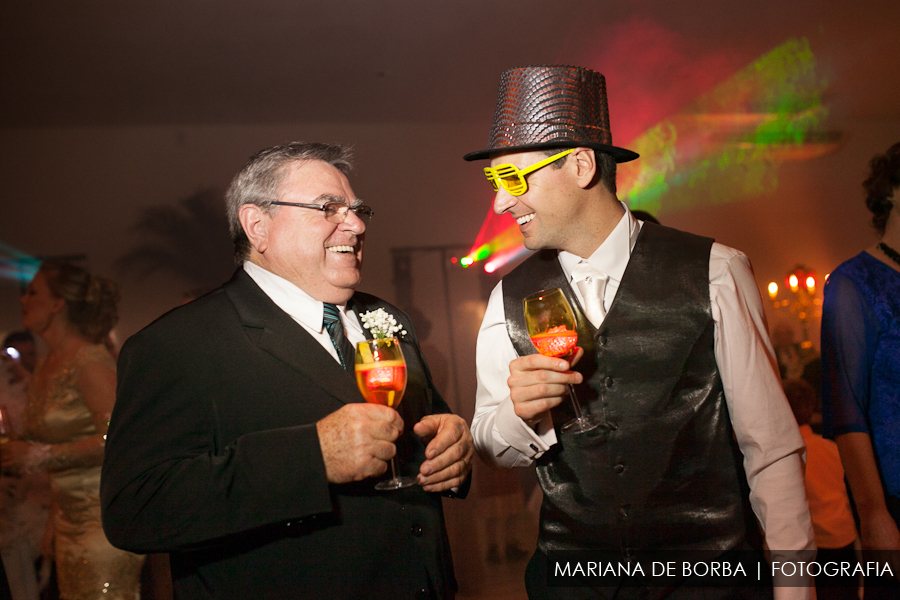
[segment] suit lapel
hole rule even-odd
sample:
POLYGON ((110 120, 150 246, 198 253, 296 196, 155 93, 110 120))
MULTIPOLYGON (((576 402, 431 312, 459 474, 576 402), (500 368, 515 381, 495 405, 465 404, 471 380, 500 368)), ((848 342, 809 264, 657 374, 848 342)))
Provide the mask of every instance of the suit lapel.
POLYGON ((356 292, 348 303, 348 309, 350 309, 355 316, 361 327, 362 328, 365 339, 369 340, 373 339, 371 331, 362 325, 362 321, 360 315, 371 310, 375 310, 377 307, 367 300, 370 296, 356 292))
POLYGON ((238 269, 233 278, 224 288, 235 307, 248 337, 262 349, 304 375, 342 403, 360 402, 364 401, 351 374, 344 370, 324 348, 264 293, 243 269, 238 269))

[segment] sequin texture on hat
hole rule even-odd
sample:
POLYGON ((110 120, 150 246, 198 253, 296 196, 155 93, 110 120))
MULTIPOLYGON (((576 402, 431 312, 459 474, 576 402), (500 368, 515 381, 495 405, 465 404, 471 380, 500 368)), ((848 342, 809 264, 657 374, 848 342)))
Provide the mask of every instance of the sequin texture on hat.
POLYGON ((470 160, 489 158, 491 153, 503 151, 520 151, 544 148, 586 146, 612 155, 617 162, 626 162, 639 157, 636 153, 612 145, 605 80, 602 74, 586 68, 558 65, 520 67, 504 71, 501 78, 497 104, 486 150, 468 154, 463 158, 470 160))

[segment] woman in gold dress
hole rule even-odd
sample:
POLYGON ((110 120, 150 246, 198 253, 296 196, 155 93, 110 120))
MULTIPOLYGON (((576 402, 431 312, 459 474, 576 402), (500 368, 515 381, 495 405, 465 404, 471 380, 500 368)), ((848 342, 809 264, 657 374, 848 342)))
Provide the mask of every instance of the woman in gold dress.
POLYGON ((114 283, 70 264, 47 262, 42 265, 21 299, 24 325, 47 343, 48 353, 38 364, 29 387, 22 440, 5 443, 0 459, 4 471, 18 473, 44 469, 50 473, 53 493, 52 521, 58 582, 61 600, 138 600, 143 557, 111 547, 102 530, 99 497, 100 474, 108 423, 115 399, 115 361, 102 342, 117 321, 118 292, 114 283))

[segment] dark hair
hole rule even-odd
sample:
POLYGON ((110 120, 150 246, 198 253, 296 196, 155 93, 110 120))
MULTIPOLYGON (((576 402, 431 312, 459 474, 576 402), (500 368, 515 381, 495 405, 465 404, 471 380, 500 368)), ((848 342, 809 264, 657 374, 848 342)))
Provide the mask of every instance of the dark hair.
POLYGON ((31 332, 26 330, 21 331, 15 331, 8 334, 3 340, 2 345, 5 348, 21 342, 34 342, 34 338, 31 332))
POLYGON ((798 425, 804 425, 810 422, 816 403, 816 397, 814 388, 806 381, 801 379, 789 379, 783 381, 783 385, 784 391, 793 412, 798 425))
POLYGON ((234 251, 235 258, 239 263, 248 256, 250 249, 249 241, 240 223, 239 214, 241 206, 248 204, 260 206, 270 214, 277 213, 277 207, 272 206, 270 202, 278 200, 279 189, 287 171, 286 167, 294 163, 318 160, 328 163, 345 175, 349 174, 352 169, 352 154, 349 148, 337 145, 311 142, 290 142, 262 150, 253 155, 231 183, 225 197, 226 209, 234 251))
MULTIPOLYGON (((610 155, 600 151, 594 150, 598 171, 596 177, 606 188, 611 193, 615 195, 617 191, 616 182, 616 163, 614 158, 610 155)), ((561 169, 570 155, 566 155, 560 159, 550 164, 555 169, 561 169)), ((564 150, 560 148, 543 149, 542 152, 549 157, 564 150)))
POLYGON ((887 150, 884 154, 873 157, 870 162, 870 174, 863 184, 866 195, 866 207, 873 213, 872 226, 883 236, 888 217, 894 205, 894 192, 900 185, 900 143, 896 143, 887 150))
POLYGON ((117 305, 119 300, 118 288, 113 281, 105 277, 92 274, 80 267, 69 263, 57 261, 45 261, 38 270, 45 275, 51 294, 55 297, 65 300, 67 318, 86 339, 98 344, 112 329, 118 321, 117 305))

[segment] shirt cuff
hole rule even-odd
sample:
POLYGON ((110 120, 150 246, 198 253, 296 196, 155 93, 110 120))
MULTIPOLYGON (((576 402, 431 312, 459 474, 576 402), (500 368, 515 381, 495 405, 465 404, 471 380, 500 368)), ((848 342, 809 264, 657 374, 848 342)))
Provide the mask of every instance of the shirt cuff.
POLYGON ((534 430, 516 414, 511 398, 507 397, 499 403, 495 422, 495 426, 500 435, 510 447, 531 460, 538 458, 551 447, 557 443, 557 439, 553 425, 552 419, 549 415, 539 422, 534 430))

